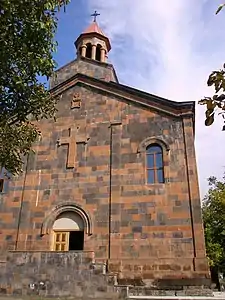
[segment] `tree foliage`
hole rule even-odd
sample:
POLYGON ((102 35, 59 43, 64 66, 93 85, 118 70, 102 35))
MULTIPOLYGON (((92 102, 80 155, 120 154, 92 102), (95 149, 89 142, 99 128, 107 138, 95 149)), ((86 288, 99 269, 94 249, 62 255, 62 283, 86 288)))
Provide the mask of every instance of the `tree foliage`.
POLYGON ((203 218, 205 233, 206 247, 207 255, 210 261, 210 265, 217 268, 223 272, 225 272, 225 176, 222 182, 211 176, 208 181, 210 187, 208 193, 203 201, 203 209, 202 207, 203 214, 203 218))
POLYGON ((26 155, 30 150, 32 145, 36 140, 40 133, 38 129, 31 120, 37 121, 44 118, 53 117, 55 112, 55 105, 56 101, 51 96, 45 85, 38 80, 38 76, 42 76, 48 79, 52 74, 54 69, 55 63, 53 59, 53 53, 56 49, 56 44, 54 40, 54 36, 57 26, 57 12, 60 7, 69 3, 69 0, 36 0, 32 1, 28 0, 1 0, 0 3, 0 92, 0 166, 5 168, 13 174, 18 174, 23 169, 22 156, 26 155))
MULTIPOLYGON (((208 126, 212 125, 214 121, 216 111, 217 113, 221 115, 224 120, 224 123, 223 130, 225 130, 225 63, 222 68, 223 69, 221 69, 217 71, 213 71, 209 76, 207 83, 208 86, 210 86, 214 87, 215 93, 212 97, 205 97, 199 101, 199 104, 204 105, 206 105, 205 118, 205 125, 208 126)), ((221 4, 218 8, 216 12, 217 15, 223 8, 224 8, 225 4, 221 4)))

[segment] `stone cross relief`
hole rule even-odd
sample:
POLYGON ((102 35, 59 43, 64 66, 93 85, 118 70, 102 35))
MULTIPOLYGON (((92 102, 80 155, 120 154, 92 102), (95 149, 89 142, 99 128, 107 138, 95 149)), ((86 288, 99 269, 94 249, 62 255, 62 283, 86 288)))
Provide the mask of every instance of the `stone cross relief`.
POLYGON ((78 108, 82 107, 81 106, 81 97, 80 93, 74 93, 73 96, 71 103, 71 109, 78 108))
POLYGON ((80 143, 84 143, 86 144, 89 139, 87 136, 81 135, 78 132, 80 127, 74 126, 70 128, 69 129, 69 136, 67 137, 61 137, 57 142, 58 146, 64 145, 68 145, 67 165, 67 168, 75 168, 76 159, 77 149, 77 144, 80 143))

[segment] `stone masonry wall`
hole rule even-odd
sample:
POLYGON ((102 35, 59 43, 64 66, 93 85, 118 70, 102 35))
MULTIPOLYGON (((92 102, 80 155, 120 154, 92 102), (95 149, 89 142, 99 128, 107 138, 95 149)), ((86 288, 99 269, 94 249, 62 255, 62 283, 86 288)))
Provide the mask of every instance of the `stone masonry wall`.
POLYGON ((113 292, 113 286, 109 286, 107 283, 107 279, 103 274, 102 270, 95 271, 92 259, 92 253, 70 252, 65 253, 55 252, 12 252, 8 254, 5 266, 0 268, 0 294, 12 295, 32 295, 61 297, 72 296, 75 298, 83 297, 88 298, 104 298, 110 295, 112 299, 116 296, 113 292))
POLYGON ((43 138, 34 146, 36 154, 30 156, 24 174, 12 181, 6 195, 0 196, 0 219, 1 229, 0 240, 2 249, 31 250, 50 250, 52 243, 52 233, 41 236, 41 228, 45 219, 58 204, 73 203, 81 207, 90 216, 93 228, 93 235, 85 235, 85 250, 95 251, 96 259, 109 262, 109 269, 122 274, 141 274, 147 278, 182 277, 208 277, 208 269, 205 254, 194 146, 192 117, 186 119, 171 117, 164 113, 144 108, 139 105, 113 97, 108 93, 97 90, 84 84, 79 84, 63 92, 58 105, 57 121, 45 120, 39 123, 43 138), (150 185, 146 184, 146 171, 145 152, 139 151, 141 144, 148 139, 162 141, 168 148, 164 147, 165 183, 150 185), (78 135, 87 137, 87 144, 77 143, 76 162, 74 168, 67 168, 68 145, 57 145, 58 139, 68 136, 70 126, 75 126, 78 135), (71 109, 71 101, 75 92, 81 95, 81 108, 71 109))
POLYGON ((116 74, 112 65, 105 63, 100 63, 100 62, 88 59, 89 58, 80 57, 80 58, 73 61, 56 71, 54 76, 50 81, 50 88, 53 88, 78 73, 84 74, 101 80, 108 81, 118 82, 118 80, 116 76, 116 74))

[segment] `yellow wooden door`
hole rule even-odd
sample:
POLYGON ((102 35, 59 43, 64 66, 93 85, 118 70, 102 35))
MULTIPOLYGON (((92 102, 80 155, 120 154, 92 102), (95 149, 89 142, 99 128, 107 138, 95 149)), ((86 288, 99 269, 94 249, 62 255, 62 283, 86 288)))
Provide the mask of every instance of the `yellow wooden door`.
POLYGON ((68 251, 69 247, 69 232, 54 232, 54 242, 53 251, 68 251))

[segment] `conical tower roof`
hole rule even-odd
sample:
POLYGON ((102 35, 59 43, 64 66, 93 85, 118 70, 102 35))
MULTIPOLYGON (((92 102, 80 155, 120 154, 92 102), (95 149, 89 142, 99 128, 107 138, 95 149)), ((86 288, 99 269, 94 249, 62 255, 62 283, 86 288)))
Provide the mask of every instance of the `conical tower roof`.
POLYGON ((105 41, 107 48, 108 53, 111 49, 111 45, 110 42, 108 38, 103 32, 95 20, 85 29, 77 39, 75 42, 75 46, 77 47, 81 40, 87 37, 93 38, 96 37, 105 41))
POLYGON ((99 26, 96 21, 93 21, 83 32, 83 34, 94 33, 96 33, 106 37, 105 35, 99 26))

